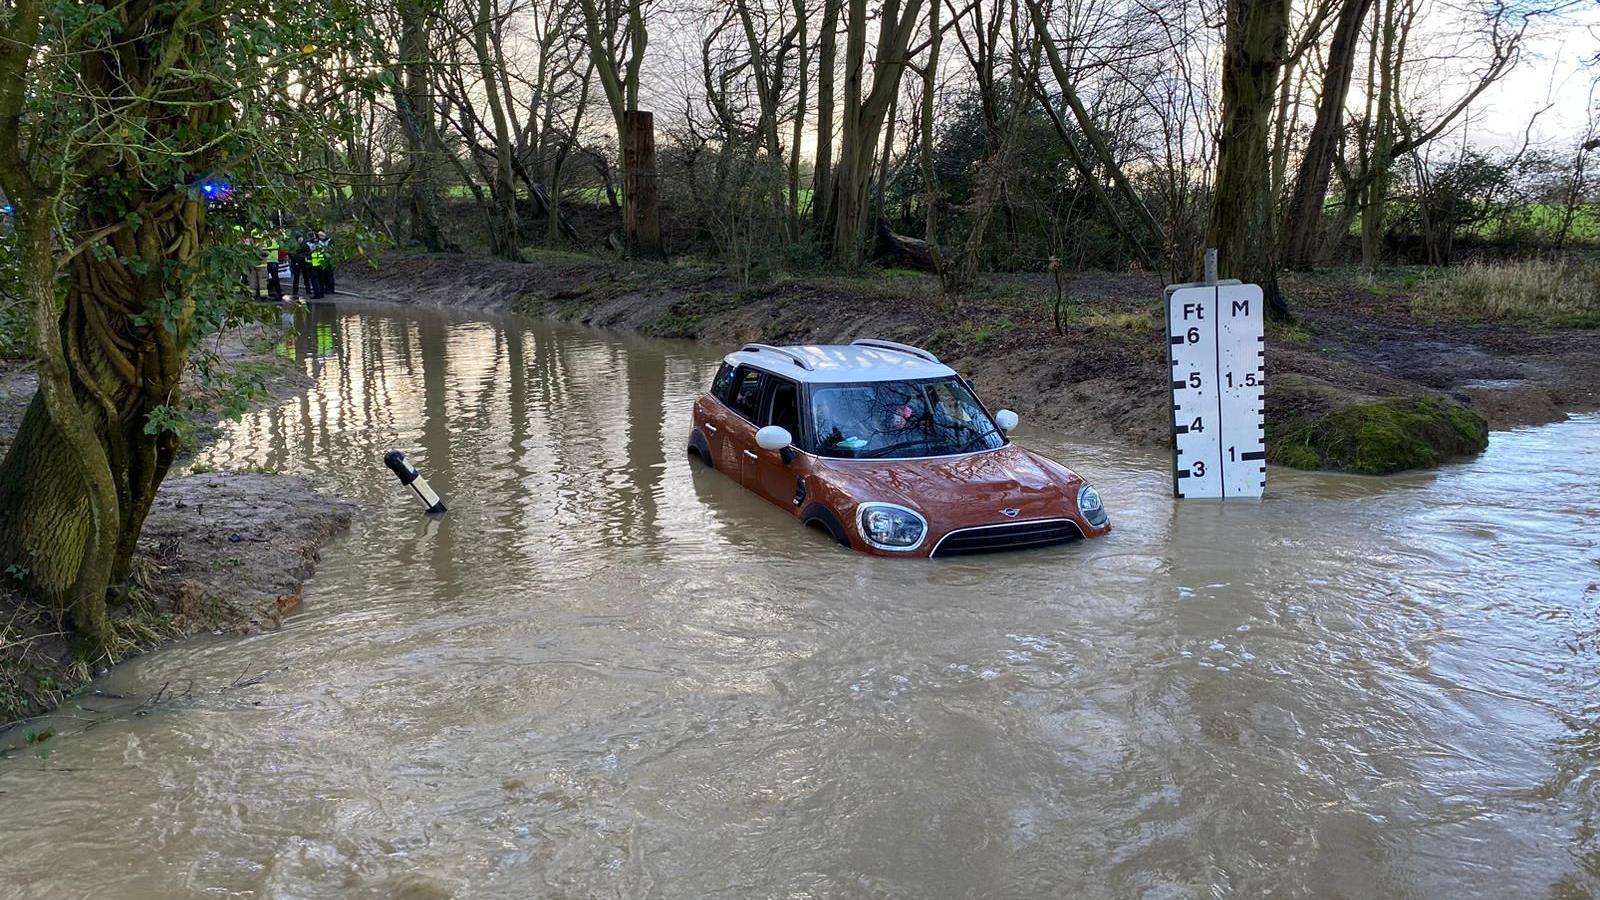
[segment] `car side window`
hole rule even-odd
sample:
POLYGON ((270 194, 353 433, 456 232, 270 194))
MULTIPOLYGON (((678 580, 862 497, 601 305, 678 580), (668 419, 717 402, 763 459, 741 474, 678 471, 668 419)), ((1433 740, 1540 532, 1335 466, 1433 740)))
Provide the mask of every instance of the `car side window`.
POLYGON ((783 427, 798 440, 799 432, 799 413, 798 386, 790 380, 775 376, 769 376, 770 389, 768 393, 765 414, 757 424, 762 425, 775 425, 783 427))
POLYGON ((711 385, 710 392, 717 399, 726 404, 731 404, 735 380, 735 367, 727 363, 723 363, 716 374, 711 385))
POLYGON ((764 384, 764 373, 758 370, 740 366, 735 373, 732 397, 728 404, 739 415, 753 423, 757 417, 764 384))

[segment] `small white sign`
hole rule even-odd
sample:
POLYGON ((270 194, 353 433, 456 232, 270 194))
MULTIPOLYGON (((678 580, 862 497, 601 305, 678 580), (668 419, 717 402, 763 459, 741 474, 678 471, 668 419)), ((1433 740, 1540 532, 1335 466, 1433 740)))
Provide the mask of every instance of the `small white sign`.
POLYGON ((1174 440, 1174 495, 1181 498, 1261 497, 1266 485, 1263 398, 1265 382, 1263 296, 1260 286, 1224 280, 1215 284, 1170 285, 1166 290, 1174 440))

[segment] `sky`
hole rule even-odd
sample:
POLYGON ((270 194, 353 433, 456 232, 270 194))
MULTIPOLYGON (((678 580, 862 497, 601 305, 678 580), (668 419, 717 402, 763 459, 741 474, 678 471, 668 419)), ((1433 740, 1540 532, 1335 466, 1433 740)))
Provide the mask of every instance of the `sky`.
POLYGON ((1562 25, 1543 29, 1528 41, 1521 64, 1487 92, 1471 114, 1469 139, 1481 146, 1514 151, 1521 146, 1530 116, 1548 104, 1550 108, 1539 116, 1532 131, 1534 143, 1570 143, 1586 126, 1593 78, 1600 76, 1600 67, 1595 61, 1600 52, 1600 2, 1569 14, 1562 25))

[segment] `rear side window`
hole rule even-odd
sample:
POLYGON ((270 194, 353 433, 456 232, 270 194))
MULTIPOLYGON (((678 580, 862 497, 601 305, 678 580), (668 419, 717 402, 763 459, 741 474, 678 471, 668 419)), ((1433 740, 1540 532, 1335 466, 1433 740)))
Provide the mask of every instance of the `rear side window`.
POLYGON ((723 363, 716 374, 711 385, 710 392, 715 398, 726 404, 731 404, 735 379, 735 368, 727 363, 723 363))
POLYGON ((732 397, 728 404, 735 412, 749 421, 754 422, 758 413, 762 392, 764 375, 761 371, 740 366, 735 373, 732 397))

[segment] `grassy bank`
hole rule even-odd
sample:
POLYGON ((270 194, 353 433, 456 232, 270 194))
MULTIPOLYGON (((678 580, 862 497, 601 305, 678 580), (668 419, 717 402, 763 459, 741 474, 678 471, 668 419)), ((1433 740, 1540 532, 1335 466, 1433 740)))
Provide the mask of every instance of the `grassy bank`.
MULTIPOLYGON (((1080 272, 1065 279, 1061 332, 1054 325, 1055 283, 1046 274, 990 276, 968 295, 947 298, 930 275, 885 269, 857 275, 784 275, 750 286, 711 266, 624 261, 577 254, 534 253, 523 265, 453 255, 394 255, 374 271, 349 273, 340 283, 375 299, 404 303, 515 311, 723 348, 753 340, 779 344, 835 342, 871 335, 925 346, 972 379, 990 402, 1016 409, 1029 421, 1069 431, 1155 445, 1170 441, 1168 378, 1160 279, 1141 273, 1080 272)), ((1600 406, 1600 363, 1590 349, 1594 333, 1569 326, 1573 320, 1530 320, 1470 313, 1447 317, 1427 308, 1424 296, 1456 273, 1404 268, 1372 274, 1344 271, 1285 277, 1284 288, 1298 319, 1268 327, 1266 405, 1269 459, 1283 465, 1377 474, 1428 466, 1482 450, 1488 430, 1559 419, 1566 411, 1600 406)))

